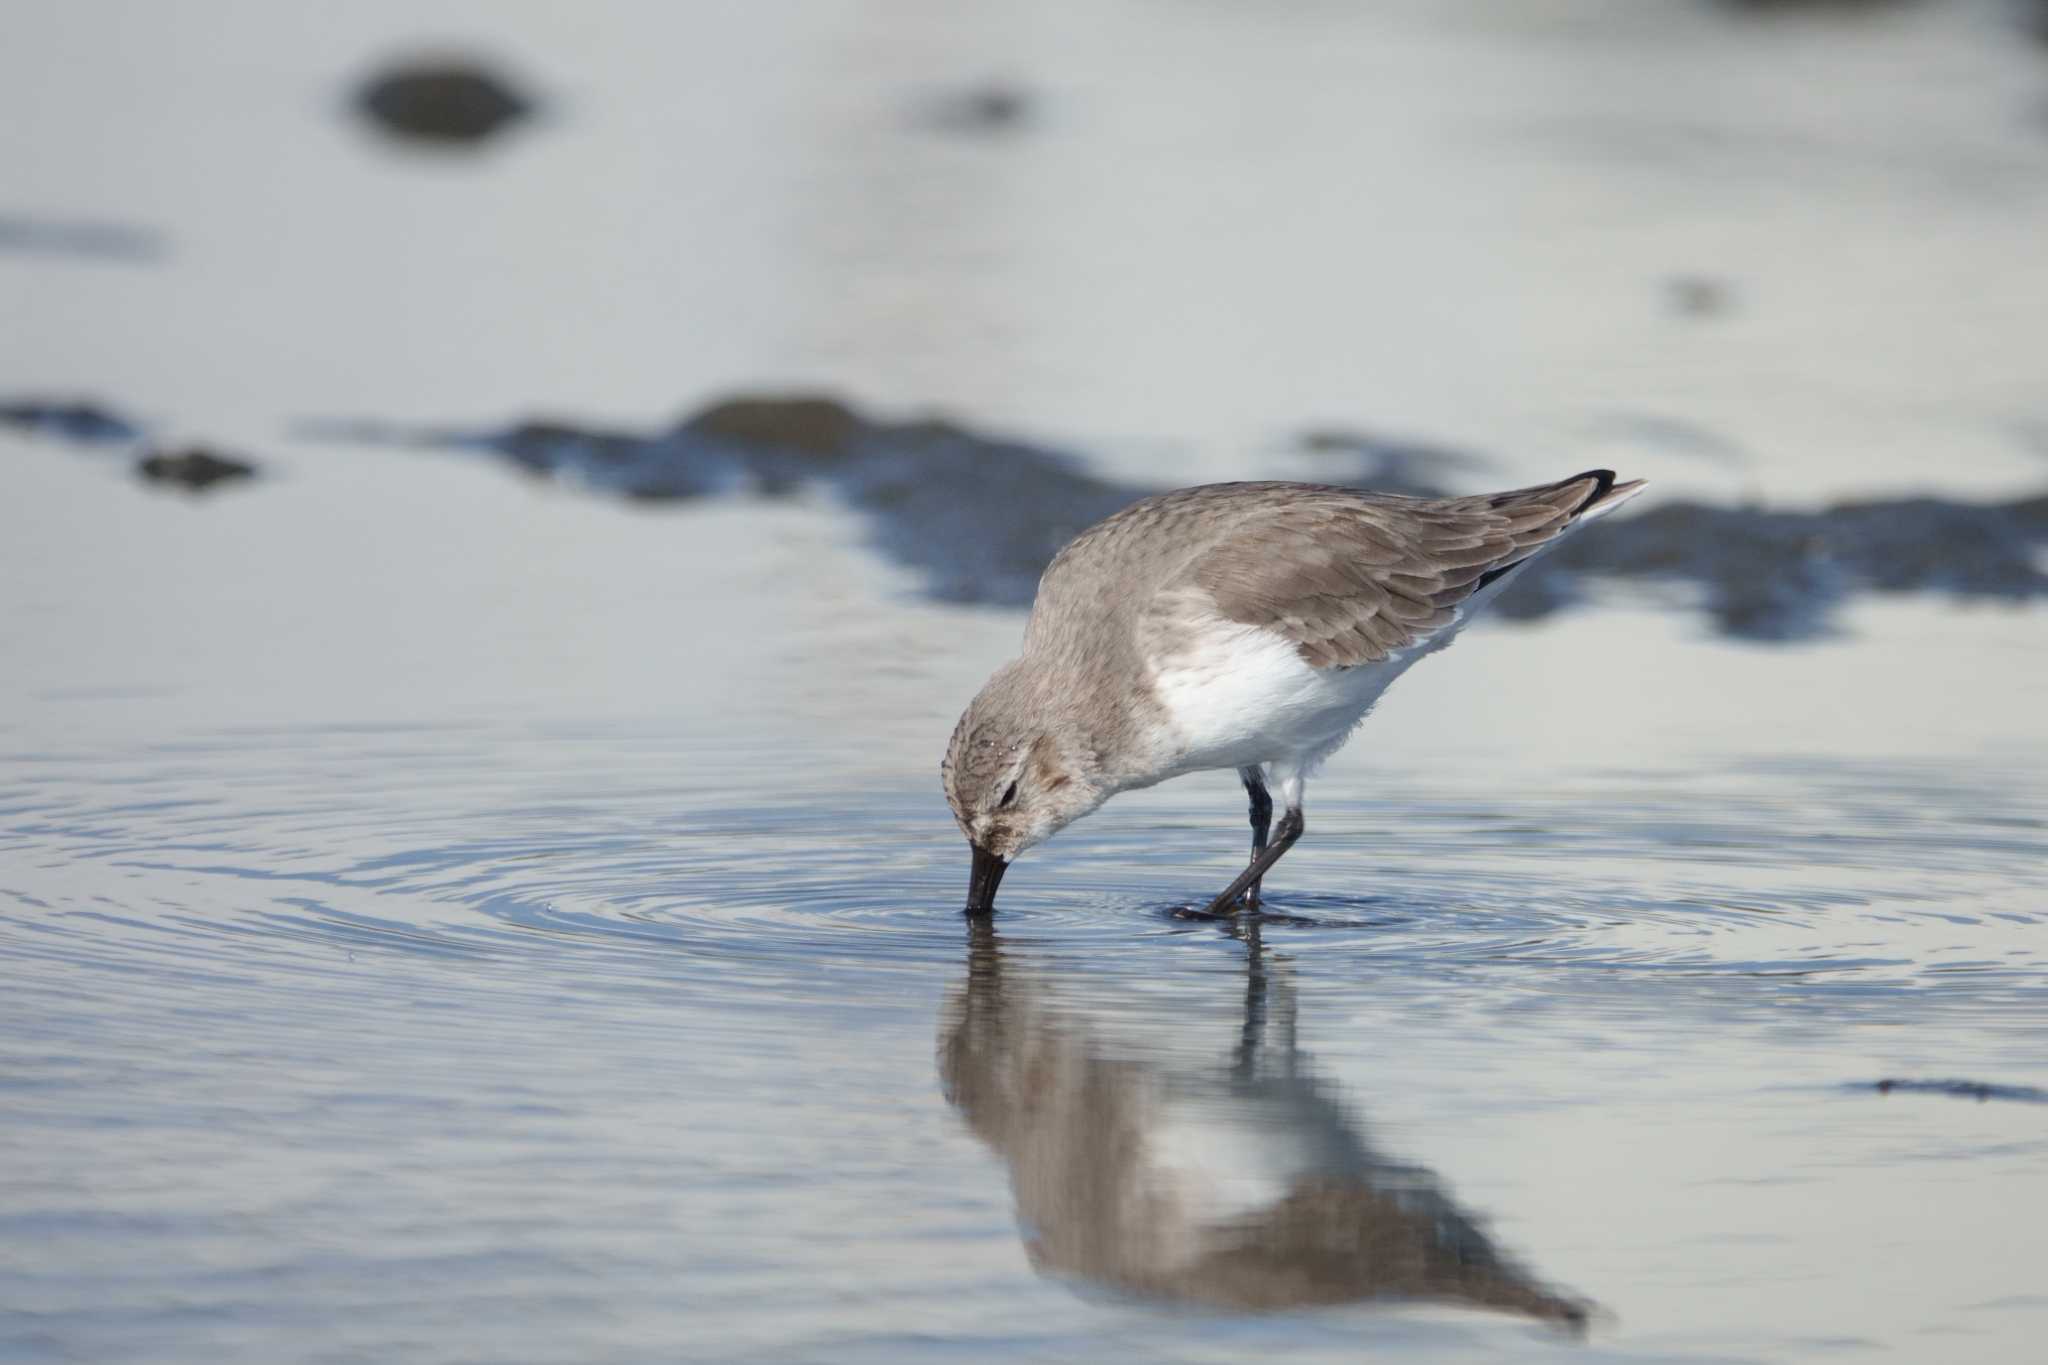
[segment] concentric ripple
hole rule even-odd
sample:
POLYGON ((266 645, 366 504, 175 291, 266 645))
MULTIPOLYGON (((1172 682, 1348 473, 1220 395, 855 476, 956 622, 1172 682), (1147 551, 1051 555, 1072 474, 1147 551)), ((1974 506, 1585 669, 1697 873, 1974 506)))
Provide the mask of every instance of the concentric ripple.
MULTIPOLYGON (((229 732, 137 752, 43 751, 0 756, 0 1057, 11 1108, 0 1298, 38 1306, 35 1330, 115 1356, 212 1359, 204 1322, 259 1322, 374 1359, 421 1335, 510 1358, 536 1322, 602 1334, 621 1314, 731 1359, 766 1332, 830 1334, 850 1264, 918 1267, 879 1292, 883 1319, 934 1313, 960 1342, 1075 1321, 1035 1286, 1012 1225, 1006 1177, 948 1104, 932 1051, 981 960, 1044 989, 1067 1037, 1104 1040, 1103 1067, 1168 1094, 1228 1094, 1258 1037, 1286 1076, 1328 1065, 1361 1093, 1330 1086, 1354 1129, 1392 1119, 1391 1153, 1473 1187, 1476 1211, 1540 1208, 1545 1181, 1515 1179, 1525 1141, 1555 1160, 1580 1140, 1574 1106, 1599 1106, 1608 1143, 1662 1144, 1674 1103, 1707 1128, 1732 1094, 1784 1145, 1704 1169, 1746 1181, 1845 1141, 1789 1106, 1849 1103, 1843 1084, 1872 1075, 1863 1037, 1892 1041, 1878 1074, 2040 1087, 2027 1020, 2041 1018, 2044 836, 2038 775, 1762 764, 1689 774, 1597 773, 1500 790, 1499 772, 1395 774, 1372 800, 1320 799, 1306 840, 1269 879, 1269 914, 1255 925, 1184 919, 1238 868, 1244 833, 1231 786, 1190 782, 1115 803, 1011 871, 992 934, 963 924, 966 853, 929 778, 875 771, 857 750, 780 761, 681 731, 486 726, 229 732)), ((1563 1208, 1514 1247, 1563 1250, 1558 1272, 1597 1296, 1626 1281, 1628 1216, 1563 1208), (1604 1227, 1617 1246, 1570 1245, 1578 1227, 1604 1227)), ((1987 1131, 1962 1149, 2014 1167, 2031 1158, 2028 1134, 1987 1131)), ((1776 1284, 1785 1268, 1695 1247, 1722 1275, 1776 1284)), ((1243 1133, 1291 1142, 1263 1118, 1243 1133)))
MULTIPOLYGON (((897 778, 762 776, 757 756, 678 734, 460 730, 235 734, 155 750, 134 772, 90 753, 9 759, 5 954, 114 959, 145 943, 152 970, 223 971, 248 951, 317 971, 339 953, 538 963, 598 981, 628 977, 685 980, 708 992, 763 987, 826 998, 958 957, 965 857, 935 792, 897 778)), ((2043 979, 2032 936, 1975 932, 2040 924, 2048 849, 2029 775, 1756 763, 1709 775, 1606 774, 1503 801, 1440 773, 1389 785, 1381 800, 1319 802, 1309 838, 1271 877, 1263 936, 1331 964, 1518 971, 1535 983, 1583 972, 1850 979, 1863 988, 1914 988, 1966 972, 1979 993, 2037 992, 2043 979)), ((1166 969, 1180 952, 1210 953, 1244 928, 1184 916, 1231 874, 1241 827, 1223 790, 1188 789, 1111 808, 1020 863, 1006 884, 999 917, 1006 933, 1076 955, 1111 954, 1134 974, 1166 969)))

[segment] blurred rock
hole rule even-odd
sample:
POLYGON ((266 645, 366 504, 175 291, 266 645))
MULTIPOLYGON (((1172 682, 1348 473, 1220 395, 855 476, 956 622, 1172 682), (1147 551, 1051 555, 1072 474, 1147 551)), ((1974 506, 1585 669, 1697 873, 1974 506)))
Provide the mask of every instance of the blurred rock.
POLYGON ((840 454, 865 424, 847 406, 831 398, 805 395, 779 396, 746 395, 718 402, 683 422, 679 435, 795 451, 819 457, 840 454))
POLYGON ((983 136, 1007 134, 1022 130, 1030 121, 1035 105, 1033 96, 1020 86, 1001 82, 986 82, 937 95, 927 100, 922 110, 922 121, 932 129, 960 135, 983 136))
POLYGON ((1713 0, 1718 7, 1732 11, 1764 14, 1806 12, 1853 14, 1906 7, 1922 0, 1713 0))
POLYGON ((521 423, 492 440, 491 447, 533 473, 546 474, 573 463, 620 466, 637 459, 648 443, 643 436, 599 429, 588 429, 557 421, 538 420, 521 423))
POLYGON ((1541 617, 1572 600, 1571 577, 1583 573, 1691 582, 1705 590, 1705 605, 1724 634, 1756 640, 1781 641, 1830 634, 1835 609, 1860 593, 1941 592, 1959 597, 2019 601, 2048 595, 2048 574, 2042 570, 2042 549, 2048 546, 2048 494, 2004 503, 1978 504, 1923 497, 1851 502, 1807 513, 1677 502, 1650 506, 1639 514, 1604 521, 1597 530, 1570 538, 1507 591, 1496 606, 1506 616, 1541 617))
POLYGON ((311 429, 391 442, 487 450, 527 470, 638 501, 681 500, 726 493, 776 498, 811 489, 833 496, 864 516, 877 549, 922 573, 928 595, 948 602, 1028 605, 1045 562, 1070 536, 1146 491, 1115 485, 1082 472, 1064 454, 975 434, 943 420, 878 423, 827 394, 743 394, 711 404, 666 432, 640 436, 552 421, 522 423, 497 431, 402 430, 380 422, 321 422, 311 429))
POLYGON ((1959 1079, 1942 1079, 1930 1080, 1888 1078, 1872 1083, 1858 1084, 1854 1089, 1873 1089, 1880 1095, 1899 1093, 1923 1093, 1975 1100, 1980 1103, 1996 1100, 2035 1104, 2048 1104, 2048 1092, 2035 1087, 2007 1085, 1959 1079))
POLYGON ((533 113, 533 102, 488 68, 463 57, 413 59, 393 64, 366 82, 357 95, 357 107, 386 134, 399 138, 452 145, 478 144, 533 113))
MULTIPOLYGON (((363 438, 486 450, 525 470, 634 500, 676 500, 723 494, 774 497, 821 491, 862 517, 875 548, 921 575, 926 594, 942 601, 1017 607, 1030 605, 1044 564, 1069 538, 1099 519, 1158 488, 1102 480, 1065 453, 985 435, 939 419, 878 422, 828 394, 749 394, 713 403, 667 432, 642 435, 557 421, 523 423, 493 432, 405 431, 377 423, 325 424, 363 438)), ((1657 500, 1654 488, 1643 504, 1566 543, 1530 567, 1497 604, 1502 615, 1530 620, 1576 604, 1594 576, 1691 584, 1721 633, 1763 642, 1827 635, 1840 605, 1865 592, 1935 591, 1972 599, 2022 600, 2048 595, 2048 495, 1989 505, 1920 498, 1852 502, 1807 513, 1657 500)), ((1461 450, 1324 429, 1303 435, 1302 448, 1355 462, 1323 481, 1417 494, 1472 490, 1498 482, 1481 474, 1488 462, 1461 450)))
POLYGON ((1729 311, 1734 301, 1733 286, 1726 281, 1706 275, 1686 274, 1672 277, 1665 282, 1666 296, 1673 311, 1681 316, 1703 319, 1722 315, 1729 311))
POLYGON ((138 426, 121 415, 95 403, 79 400, 24 399, 0 403, 0 425, 16 427, 36 435, 84 444, 120 444, 140 440, 142 433, 138 426))
POLYGON ((249 479, 257 473, 253 464, 234 458, 217 454, 202 447, 189 447, 178 451, 152 453, 138 462, 137 473, 146 480, 174 485, 192 492, 204 492, 221 483, 249 479))
POLYGON ((92 258, 142 264, 159 259, 166 253, 162 236, 150 228, 108 221, 43 219, 17 215, 0 216, 0 249, 92 258))

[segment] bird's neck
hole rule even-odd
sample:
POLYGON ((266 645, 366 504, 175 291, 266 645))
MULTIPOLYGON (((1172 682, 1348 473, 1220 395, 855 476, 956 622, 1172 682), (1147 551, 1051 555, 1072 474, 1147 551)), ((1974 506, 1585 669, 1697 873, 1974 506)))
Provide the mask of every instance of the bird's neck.
POLYGON ((1029 675, 1040 714, 1047 717, 1070 766, 1106 799, 1117 792, 1154 783, 1169 757, 1162 751, 1170 742, 1170 727, 1165 710, 1149 686, 1132 688, 1132 674, 1111 660, 1058 650, 1029 651, 1018 663, 1029 675))

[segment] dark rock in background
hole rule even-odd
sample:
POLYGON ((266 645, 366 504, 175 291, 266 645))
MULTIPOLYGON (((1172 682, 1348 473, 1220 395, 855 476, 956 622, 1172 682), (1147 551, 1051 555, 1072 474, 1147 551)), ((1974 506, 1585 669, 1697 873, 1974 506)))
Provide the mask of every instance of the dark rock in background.
POLYGON ((522 468, 636 501, 682 500, 720 494, 777 498, 813 488, 830 492, 864 517, 876 548, 922 574, 928 595, 947 602, 1028 605, 1044 564, 1069 537, 1147 491, 1110 483, 1082 472, 1066 454, 981 436, 940 420, 879 423, 826 395, 753 393, 713 403, 665 432, 639 436, 553 421, 522 423, 496 431, 404 430, 377 422, 319 422, 300 428, 327 436, 487 451, 522 468))
POLYGON ((807 486, 824 487, 865 516, 877 549, 922 573, 927 593, 940 601, 1028 605, 1044 565, 1068 538, 1132 499, 1133 491, 1084 474, 1066 454, 977 435, 941 420, 877 423, 828 397, 754 395, 716 403, 683 422, 657 445, 669 461, 696 467, 712 482, 766 496, 785 496, 807 486))
POLYGON ((1873 1089, 1880 1095, 1899 1093, 1923 1093, 1970 1099, 1980 1103, 1995 1100, 2048 1105, 2048 1092, 2035 1087, 2006 1085, 1958 1079, 1941 1079, 1931 1080, 1887 1078, 1873 1083, 1863 1083, 1852 1087, 1861 1090, 1873 1089))
POLYGON ((1636 515, 1605 521, 1597 530, 1571 538, 1532 568, 1496 605, 1504 614, 1527 619, 1542 616, 1568 601, 1572 574, 1586 573, 1690 582, 1705 589, 1705 605, 1723 634, 1756 640, 1783 641, 1827 634, 1836 608, 1858 593, 1943 592, 1957 597, 2017 601, 2048 595, 2048 577, 2039 566, 2040 551, 2048 544, 2048 494, 2005 503, 1971 504, 1926 497, 1850 502, 1808 513, 1678 502, 1650 506, 1636 515))
MULTIPOLYGON (((876 549, 921 574, 926 594, 941 601, 1014 607, 1030 605, 1042 567, 1067 540, 1096 520, 1158 489, 1102 480, 1065 453, 982 435, 941 420, 878 422, 829 396, 755 394, 716 402, 664 433, 643 436, 555 421, 522 423, 496 432, 403 431, 375 423, 323 424, 348 437, 485 450, 522 468, 635 500, 675 500, 725 494, 778 497, 809 489, 829 491, 864 519, 876 549)), ((1809 512, 1656 501, 1568 541, 1530 567, 1497 604, 1505 616, 1531 620, 1577 603, 1591 577, 1621 577, 1695 586, 1720 632, 1763 642, 1827 635, 1838 607, 1860 593, 1936 591, 1967 599, 2022 600, 2048 595, 2040 554, 2048 542, 2048 494, 2004 503, 1973 504, 1928 497, 1853 502, 1809 512)), ((1477 486, 1487 462, 1467 452, 1337 430, 1301 437, 1301 447, 1352 462, 1319 477, 1327 482, 1421 495, 1477 486)))
POLYGON ((146 227, 100 220, 67 220, 15 215, 0 216, 0 250, 13 250, 134 263, 151 263, 166 254, 162 235, 146 227))
POLYGON ((548 475, 565 466, 579 464, 615 467, 631 463, 646 446, 646 439, 635 434, 580 428, 563 422, 539 420, 525 422, 501 434, 490 446, 533 474, 548 475))
POLYGON ((254 465, 239 459, 218 454, 203 447, 188 447, 177 451, 152 453, 137 462, 137 473, 146 480, 174 485, 192 492, 204 492, 221 483, 249 479, 257 473, 254 465))
MULTIPOLYGON (((0 403, 0 425, 16 427, 34 436, 86 446, 120 446, 134 449, 147 439, 142 426, 99 404, 81 400, 58 401, 29 399, 0 403)), ((134 462, 135 473, 145 481, 172 485, 193 492, 203 492, 221 483, 251 478, 258 472, 254 464, 198 445, 172 449, 150 449, 134 462)))
POLYGON ((138 425, 104 406, 85 400, 20 399, 0 403, 0 425, 15 427, 35 435, 85 444, 125 444, 139 440, 143 433, 138 425))
POLYGON ((1729 312, 1734 300, 1734 289, 1728 281, 1704 274, 1682 274, 1666 279, 1665 288, 1669 305, 1674 313, 1687 318, 1704 319, 1721 316, 1729 312))
POLYGON ((1004 135, 1020 131, 1029 125, 1036 103, 1032 94, 1021 86, 1001 81, 989 81, 936 95, 926 101, 921 111, 921 122, 938 131, 969 136, 1004 135))
POLYGON ((1835 12, 1850 15, 1901 8, 1922 2, 1919 0, 1714 0, 1717 6, 1731 11, 1764 14, 1789 13, 1808 11, 1823 13, 1835 12))
POLYGON ((831 398, 799 395, 786 397, 745 395, 718 402, 691 417, 678 428, 677 435, 796 451, 820 457, 841 454, 866 424, 845 405, 831 398))
POLYGON ((400 139, 459 146, 476 145, 532 114, 534 102, 483 64, 462 57, 423 57, 393 63, 367 81, 358 93, 355 104, 384 133, 400 139))

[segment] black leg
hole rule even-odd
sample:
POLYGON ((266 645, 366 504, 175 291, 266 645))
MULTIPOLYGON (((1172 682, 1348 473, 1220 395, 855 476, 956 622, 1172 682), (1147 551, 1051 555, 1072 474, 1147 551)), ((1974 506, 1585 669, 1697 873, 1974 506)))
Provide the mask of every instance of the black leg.
POLYGON ((1239 898, 1250 887, 1259 883, 1263 876, 1300 837, 1304 829, 1303 812, 1297 807, 1284 812, 1269 844, 1225 890, 1211 902, 1204 914, 1208 916, 1221 916, 1232 912, 1239 898))
MULTIPOLYGON (((1237 770, 1249 798, 1249 821, 1252 831, 1252 861, 1256 861, 1267 846, 1273 804, 1258 766, 1249 766, 1237 770)), ((1258 910, 1260 883, 1254 880, 1246 891, 1245 909, 1258 910)))

